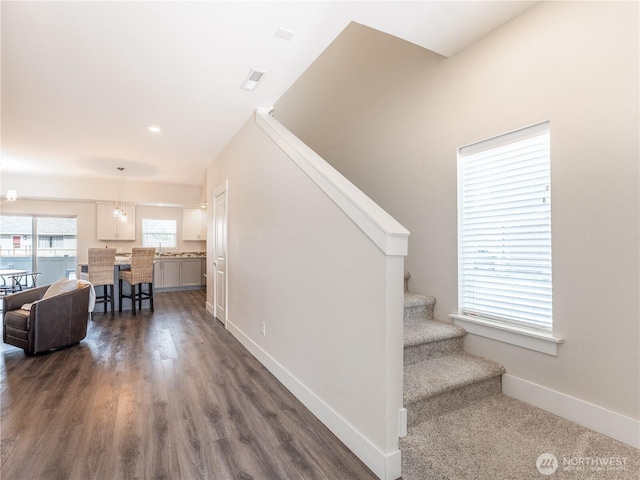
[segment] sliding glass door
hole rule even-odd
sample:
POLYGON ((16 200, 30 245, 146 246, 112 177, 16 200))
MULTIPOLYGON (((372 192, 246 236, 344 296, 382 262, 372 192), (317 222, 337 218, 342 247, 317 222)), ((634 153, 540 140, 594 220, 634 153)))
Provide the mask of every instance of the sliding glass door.
POLYGON ((0 269, 5 270, 25 270, 32 271, 33 267, 33 217, 27 216, 0 215, 0 269))
POLYGON ((23 269, 32 272, 41 272, 38 285, 46 285, 65 277, 75 277, 77 261, 77 219, 73 217, 33 216, 24 216, 1 214, 0 219, 0 269, 23 269))
POLYGON ((77 261, 77 219, 66 217, 34 217, 35 223, 35 235, 37 239, 37 244, 34 250, 35 270, 42 273, 38 284, 43 285, 49 284, 64 277, 75 277, 77 261))

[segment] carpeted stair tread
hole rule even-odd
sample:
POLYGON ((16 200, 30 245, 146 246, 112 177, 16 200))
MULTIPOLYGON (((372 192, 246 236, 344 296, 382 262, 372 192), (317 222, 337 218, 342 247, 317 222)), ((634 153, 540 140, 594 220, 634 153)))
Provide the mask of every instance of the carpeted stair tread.
POLYGON ((423 321, 404 325, 404 346, 406 347, 445 340, 464 336, 467 332, 462 328, 450 323, 434 320, 423 321))
POLYGON ((433 320, 434 314, 434 308, 436 301, 434 297, 426 295, 404 292, 404 311, 403 318, 405 325, 411 323, 427 320, 433 320))
POLYGON ((632 447, 527 404, 501 394, 497 394, 472 403, 464 407, 429 419, 409 429, 408 435, 400 440, 402 455, 402 480, 422 480, 426 479, 449 480, 536 480, 544 478, 570 479, 637 480, 640 469, 640 452, 632 447), (563 459, 596 458, 602 457, 626 458, 624 468, 615 471, 565 470, 563 459), (559 469, 550 476, 543 476, 536 468, 536 460, 542 453, 550 453, 556 456, 559 462, 559 469))
POLYGON ((412 403, 478 382, 502 375, 506 371, 502 365, 487 359, 470 355, 460 351, 449 355, 433 358, 404 367, 404 405, 408 406, 412 403))
POLYGON ((435 305, 435 297, 427 295, 413 293, 409 292, 404 292, 404 307, 414 307, 424 305, 435 305))

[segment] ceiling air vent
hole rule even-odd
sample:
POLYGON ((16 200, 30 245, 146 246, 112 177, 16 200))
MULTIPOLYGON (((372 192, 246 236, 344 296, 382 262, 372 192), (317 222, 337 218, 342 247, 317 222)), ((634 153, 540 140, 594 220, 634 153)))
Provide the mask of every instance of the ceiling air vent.
POLYGON ((266 73, 265 71, 255 70, 257 69, 251 69, 247 78, 243 84, 242 88, 249 91, 253 91, 255 89, 266 73))
POLYGON ((293 31, 282 27, 279 27, 275 33, 275 36, 287 40, 291 40, 295 34, 293 31))

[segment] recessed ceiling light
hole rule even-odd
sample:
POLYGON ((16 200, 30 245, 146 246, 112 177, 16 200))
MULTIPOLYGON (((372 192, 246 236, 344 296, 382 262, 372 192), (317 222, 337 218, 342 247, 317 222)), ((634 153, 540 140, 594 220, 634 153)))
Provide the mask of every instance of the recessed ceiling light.
POLYGON ((275 32, 275 36, 282 38, 286 40, 291 40, 293 37, 295 33, 291 30, 281 27, 275 32))
POLYGON ((258 83, 262 80, 266 72, 261 70, 251 69, 247 78, 243 84, 242 83, 242 88, 249 91, 253 91, 257 87, 258 83))
POLYGON ((153 133, 160 133, 161 131, 161 127, 153 124, 148 126, 148 130, 153 133))

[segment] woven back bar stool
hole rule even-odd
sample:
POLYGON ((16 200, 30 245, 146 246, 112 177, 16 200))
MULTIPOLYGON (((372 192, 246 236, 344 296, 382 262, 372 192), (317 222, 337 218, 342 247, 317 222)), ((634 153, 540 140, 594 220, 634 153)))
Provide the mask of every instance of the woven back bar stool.
POLYGON ((80 279, 88 281, 93 284, 96 292, 95 304, 103 303, 104 307, 104 312, 107 313, 107 303, 110 303, 111 311, 111 315, 114 316, 114 268, 116 252, 116 248, 88 248, 88 269, 87 273, 80 273, 80 279), (102 294, 99 293, 99 286, 102 286, 102 294))
POLYGON ((119 272, 119 312, 122 312, 122 298, 131 298, 133 315, 136 316, 136 302, 138 302, 138 310, 142 310, 142 300, 149 300, 151 313, 154 311, 153 296, 153 268, 155 253, 155 248, 133 248, 131 258, 131 269, 119 272), (123 282, 130 284, 130 295, 124 293, 123 282), (143 285, 147 284, 147 291, 144 291, 143 285))

